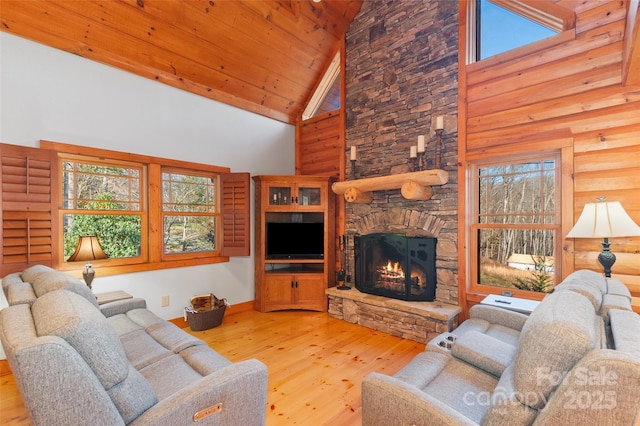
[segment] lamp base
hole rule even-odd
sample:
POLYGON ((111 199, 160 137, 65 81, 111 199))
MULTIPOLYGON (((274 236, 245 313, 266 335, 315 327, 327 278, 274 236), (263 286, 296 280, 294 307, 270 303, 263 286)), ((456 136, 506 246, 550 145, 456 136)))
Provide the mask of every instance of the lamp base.
POLYGON ((91 284, 94 278, 95 274, 95 272, 92 267, 90 261, 85 267, 85 268, 83 272, 83 277, 86 284, 89 288, 89 289, 93 289, 91 284))
POLYGON ((610 244, 607 237, 603 239, 605 240, 601 243, 604 250, 598 255, 598 260, 604 268, 605 277, 611 277, 611 269, 616 260, 615 254, 611 252, 609 248, 610 244))

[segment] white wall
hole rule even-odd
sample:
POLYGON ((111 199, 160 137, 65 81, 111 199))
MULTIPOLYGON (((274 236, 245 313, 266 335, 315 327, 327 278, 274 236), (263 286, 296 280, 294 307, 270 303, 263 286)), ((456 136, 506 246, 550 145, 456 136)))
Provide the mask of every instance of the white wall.
MULTIPOLYGON (((37 147, 40 139, 229 167, 234 172, 249 172, 253 174, 295 174, 294 127, 107 66, 8 34, 0 32, 0 142, 37 147)), ((149 309, 165 319, 181 317, 192 295, 213 292, 233 304, 254 300, 254 262, 252 257, 234 257, 227 263, 101 277, 98 268, 93 285, 94 292, 121 290, 146 299, 149 309), (162 295, 170 296, 170 306, 159 307, 162 295)))

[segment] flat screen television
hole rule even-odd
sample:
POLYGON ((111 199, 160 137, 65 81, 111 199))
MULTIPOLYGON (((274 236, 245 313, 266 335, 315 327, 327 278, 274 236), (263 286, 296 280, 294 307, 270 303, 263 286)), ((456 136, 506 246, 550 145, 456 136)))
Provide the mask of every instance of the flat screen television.
POLYGON ((324 259, 324 224, 320 222, 266 222, 266 229, 265 242, 266 250, 265 255, 266 259, 324 259))

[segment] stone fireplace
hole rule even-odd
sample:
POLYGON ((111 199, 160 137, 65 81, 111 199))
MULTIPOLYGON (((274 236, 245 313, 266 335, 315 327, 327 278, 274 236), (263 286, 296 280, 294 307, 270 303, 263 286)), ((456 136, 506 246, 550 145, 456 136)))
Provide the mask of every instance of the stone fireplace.
POLYGON ((347 162, 344 174, 347 180, 386 176, 415 171, 418 163, 412 161, 409 154, 421 135, 425 140, 424 166, 429 169, 438 165, 450 175, 447 184, 433 187, 431 198, 421 201, 404 199, 400 190, 382 190, 374 192, 367 203, 348 202, 344 204, 345 236, 352 249, 355 239, 374 234, 400 234, 412 237, 427 237, 437 239, 437 251, 435 255, 435 273, 436 287, 433 301, 407 301, 361 292, 355 287, 360 275, 353 249, 348 251, 340 266, 346 270, 350 290, 329 289, 329 314, 337 318, 421 342, 456 327, 460 310, 458 303, 458 132, 458 2, 413 2, 409 13, 405 2, 365 2, 349 28, 346 39, 345 156, 349 159, 349 148, 356 146, 358 158, 353 162, 347 162), (436 137, 437 117, 443 117, 444 125, 440 141, 436 137), (441 150, 441 161, 434 160, 441 150))
POLYGON ((381 233, 375 233, 355 237, 355 286, 360 292, 403 300, 412 301, 431 301, 435 300, 436 280, 435 254, 436 246, 436 239, 431 237, 409 237, 403 234, 381 233))

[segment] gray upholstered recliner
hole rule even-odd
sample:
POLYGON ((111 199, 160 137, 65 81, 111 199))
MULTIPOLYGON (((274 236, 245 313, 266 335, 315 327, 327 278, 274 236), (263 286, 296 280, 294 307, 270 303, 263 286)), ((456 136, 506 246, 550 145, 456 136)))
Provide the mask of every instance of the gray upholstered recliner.
POLYGON ((115 302, 98 307, 94 296, 85 285, 64 274, 40 266, 2 281, 11 306, 0 311, 0 338, 32 422, 37 425, 120 424, 186 425, 199 419, 198 424, 235 424, 262 425, 265 421, 267 369, 261 362, 254 360, 232 363, 196 338, 150 312, 143 299, 131 299, 115 302))
MULTIPOLYGON (((525 321, 517 336, 517 344, 512 348, 511 332, 498 327, 499 333, 489 331, 496 323, 473 321, 471 326, 461 325, 462 333, 453 332, 451 348, 446 350, 430 342, 426 351, 418 355, 403 369, 393 376, 371 373, 362 382, 363 425, 473 425, 477 424, 504 425, 635 424, 640 418, 640 317, 629 309, 607 309, 608 322, 586 297, 577 292, 561 290, 546 297, 525 321)), ((448 333, 435 340, 446 339, 448 333)))

